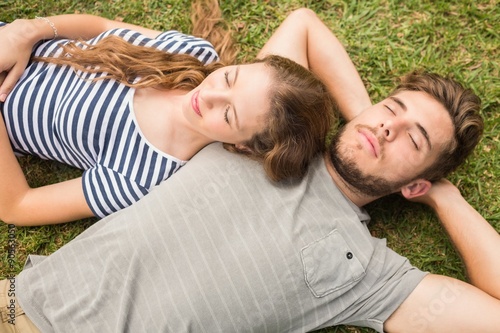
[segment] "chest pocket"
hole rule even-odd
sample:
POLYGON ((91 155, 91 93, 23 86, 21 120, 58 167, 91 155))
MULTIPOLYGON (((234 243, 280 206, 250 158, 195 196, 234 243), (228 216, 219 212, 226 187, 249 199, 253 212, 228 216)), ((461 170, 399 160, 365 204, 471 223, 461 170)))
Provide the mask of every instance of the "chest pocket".
POLYGON ((315 297, 323 297, 335 293, 337 297, 343 294, 359 282, 365 275, 365 269, 357 258, 355 253, 351 250, 341 234, 335 229, 326 236, 307 245, 301 249, 301 257, 305 279, 307 285, 315 297))

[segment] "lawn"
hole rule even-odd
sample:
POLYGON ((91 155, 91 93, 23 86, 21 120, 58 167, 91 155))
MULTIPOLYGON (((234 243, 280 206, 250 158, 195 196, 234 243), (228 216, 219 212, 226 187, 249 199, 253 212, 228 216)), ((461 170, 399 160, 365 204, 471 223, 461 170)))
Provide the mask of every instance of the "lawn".
MULTIPOLYGON (((268 38, 290 11, 300 7, 309 7, 319 15, 345 45, 359 71, 374 102, 386 95, 393 87, 397 77, 411 70, 423 68, 442 74, 449 74, 474 90, 483 100, 482 114, 486 124, 484 136, 475 153, 450 179, 457 184, 468 201, 500 232, 500 168, 500 108, 500 56, 500 7, 496 0, 438 1, 422 0, 337 1, 303 0, 276 1, 228 0, 220 4, 225 18, 236 31, 235 38, 242 48, 238 60, 252 59, 268 38)), ((466 280, 462 263, 433 213, 424 206, 410 203, 396 195, 379 200, 367 207, 373 218, 371 229, 374 236, 387 238, 389 246, 399 253, 409 258, 411 262, 422 270, 447 275, 466 280)), ((0 20, 6 22, 23 17, 46 16, 64 13, 88 13, 142 25, 158 30, 175 29, 189 33, 190 25, 188 11, 190 0, 145 0, 139 1, 125 0, 103 1, 75 0, 0 0, 0 20)), ((0 227, 0 242, 1 246, 0 279, 20 271, 28 253, 51 254, 97 220, 90 219, 56 226, 9 229, 4 223, 0 227), (9 236, 17 241, 13 261, 8 261, 9 236)), ((56 163, 40 161, 34 158, 22 158, 21 163, 31 186, 38 186, 78 176, 81 172, 56 163)), ((373 332, 370 330, 339 326, 323 332, 373 332)))

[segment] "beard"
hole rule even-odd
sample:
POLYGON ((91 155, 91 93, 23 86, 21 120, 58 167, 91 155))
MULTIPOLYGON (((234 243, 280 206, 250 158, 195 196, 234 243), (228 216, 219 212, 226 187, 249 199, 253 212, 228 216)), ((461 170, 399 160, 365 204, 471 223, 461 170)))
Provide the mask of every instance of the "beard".
MULTIPOLYGON (((329 154, 330 159, 335 170, 350 189, 359 194, 367 195, 373 197, 379 197, 391 194, 397 191, 409 182, 408 180, 394 181, 390 181, 381 177, 364 173, 357 164, 354 157, 350 153, 348 149, 342 142, 342 136, 346 129, 345 125, 332 139, 329 154)), ((375 134, 374 130, 370 128, 368 129, 375 134)))

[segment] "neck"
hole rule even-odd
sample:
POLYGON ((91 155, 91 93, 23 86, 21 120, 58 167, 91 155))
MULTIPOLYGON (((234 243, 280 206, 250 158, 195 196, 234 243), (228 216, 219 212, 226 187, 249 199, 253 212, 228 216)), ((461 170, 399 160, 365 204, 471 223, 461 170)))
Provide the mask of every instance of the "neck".
POLYGON ((379 198, 366 195, 362 193, 344 180, 337 172, 333 166, 328 154, 324 154, 324 162, 328 172, 330 175, 333 181, 342 193, 356 205, 359 207, 362 207, 371 202, 379 198))
POLYGON ((206 145, 212 142, 208 138, 193 130, 186 122, 182 114, 182 105, 186 91, 176 90, 161 90, 153 88, 136 89, 134 100, 134 105, 136 118, 143 133, 146 137, 155 147, 168 154, 183 160, 188 160, 206 145))

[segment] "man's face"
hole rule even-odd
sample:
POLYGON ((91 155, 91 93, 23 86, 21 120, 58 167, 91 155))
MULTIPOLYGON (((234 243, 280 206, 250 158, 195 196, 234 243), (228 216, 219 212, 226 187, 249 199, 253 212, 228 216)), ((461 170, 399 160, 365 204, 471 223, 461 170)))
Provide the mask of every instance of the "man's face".
POLYGON ((415 179, 419 174, 433 163, 452 138, 453 132, 453 127, 449 114, 442 105, 426 93, 411 91, 403 91, 374 105, 349 122, 334 139, 334 149, 332 155, 332 163, 337 172, 347 183, 363 194, 374 196, 382 196, 395 192, 415 179))

